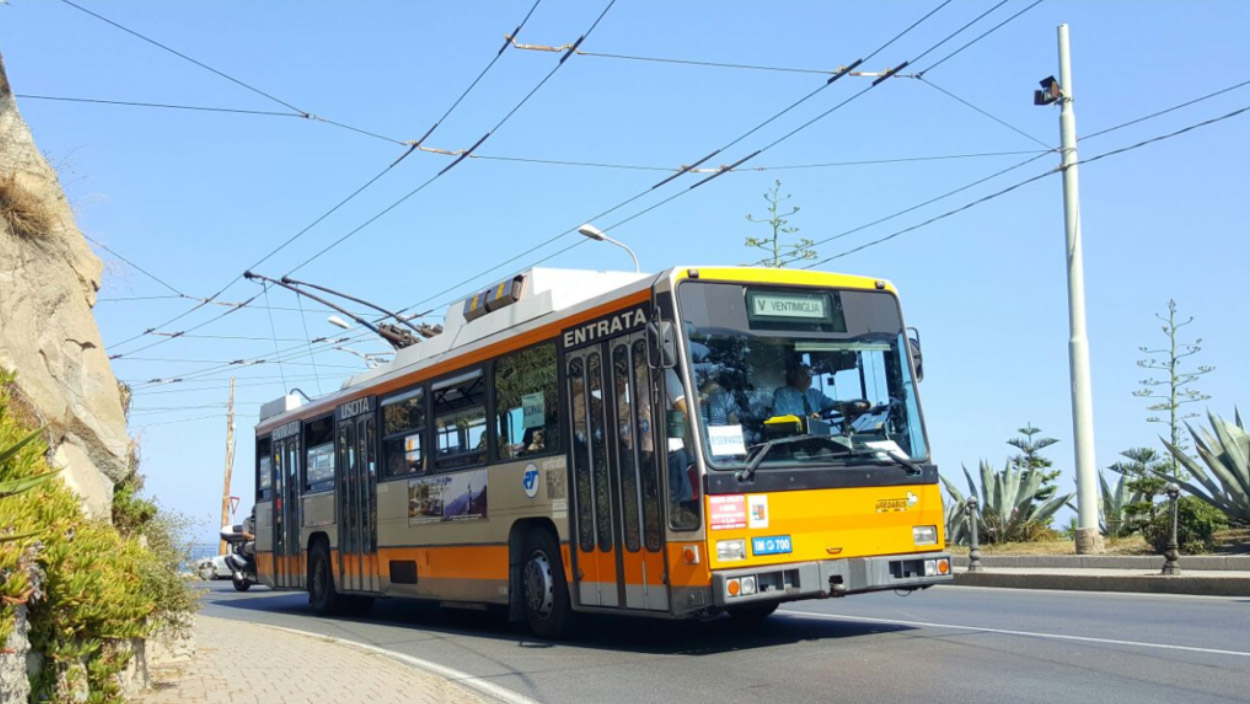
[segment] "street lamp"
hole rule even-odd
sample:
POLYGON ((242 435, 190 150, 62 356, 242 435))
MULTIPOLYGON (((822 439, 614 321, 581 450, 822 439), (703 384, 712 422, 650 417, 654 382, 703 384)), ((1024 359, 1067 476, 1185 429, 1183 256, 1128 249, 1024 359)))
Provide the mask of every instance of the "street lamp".
POLYGON ((334 349, 346 352, 362 358, 370 369, 375 368, 381 363, 385 363, 391 361, 388 359, 381 359, 381 357, 386 357, 388 353, 362 353, 356 350, 343 346, 335 346, 334 349))
POLYGON ((623 243, 608 236, 602 231, 587 222, 578 228, 578 233, 590 239, 601 242, 605 241, 613 244, 626 250, 633 261, 636 273, 640 273, 640 268, 638 259, 632 249, 623 243))

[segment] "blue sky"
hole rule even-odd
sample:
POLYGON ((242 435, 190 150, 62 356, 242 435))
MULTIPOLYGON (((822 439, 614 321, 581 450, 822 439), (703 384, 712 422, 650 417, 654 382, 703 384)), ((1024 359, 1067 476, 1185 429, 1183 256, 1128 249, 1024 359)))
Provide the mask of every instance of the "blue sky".
MULTIPOLYGON (((210 295, 401 155, 402 147, 311 120, 18 100, 41 148, 59 163, 83 231, 190 296, 210 295)), ((1070 487, 1072 462, 1061 184, 1056 176, 821 267, 892 279, 901 290, 907 321, 922 331, 927 375, 921 390, 935 457, 949 477, 981 458, 1002 462, 1015 429, 1029 421, 1062 441, 1049 452, 1070 487)), ((1250 116, 1239 117, 1087 166, 1080 171, 1098 462, 1106 467, 1121 449, 1156 441, 1137 389, 1139 345, 1163 343, 1154 315, 1174 297, 1205 344, 1200 361, 1218 368, 1201 383, 1218 413, 1250 398, 1244 301, 1250 116)), ((488 62, 532 1, 444 3, 85 3, 88 7, 316 115, 405 140, 420 137, 488 62)), ((1057 71, 1055 26, 1071 24, 1078 131, 1086 135, 1249 79, 1250 55, 1243 49, 1250 4, 1235 2, 1068 2, 1048 0, 926 75, 927 79, 1050 145, 1058 142, 1058 111, 1030 104, 1036 81, 1057 71)), ((659 181, 661 173, 473 159, 466 162, 298 273, 396 308, 414 304, 571 227, 659 181)), ((724 69, 575 56, 478 151, 483 155, 675 167, 700 158, 824 83, 820 75, 724 69)), ((742 238, 763 233, 743 216, 764 211, 761 193, 778 177, 802 210, 791 222, 818 241, 921 202, 1028 158, 1024 154, 950 160, 730 173, 614 230, 652 271, 676 264, 738 264, 748 259, 742 238)), ((829 70, 867 54, 938 3, 664 2, 619 0, 582 47, 585 51, 829 70)), ((272 110, 284 108, 59 2, 16 1, 0 8, 0 47, 16 93, 272 110)), ((887 82, 749 163, 774 166, 1041 149, 1036 143, 911 78, 887 82)), ((212 373, 195 384, 152 386, 135 395, 132 428, 141 442, 148 490, 168 506, 215 523, 223 468, 225 373, 212 373)), ((245 339, 185 338, 133 353, 156 337, 114 345, 189 308, 186 300, 101 301, 96 313, 110 353, 132 353, 113 364, 127 382, 184 375, 220 362, 272 353, 274 340, 336 334, 321 312, 241 310, 196 332, 245 339)), ((308 393, 333 390, 361 360, 330 350, 282 367, 268 363, 238 370, 239 437, 233 492, 251 506, 252 427, 259 403, 282 394, 281 373, 308 393)), ((426 144, 447 149, 468 148, 556 64, 555 54, 509 50, 426 144)), ((448 164, 448 157, 417 152, 258 270, 278 276, 369 218, 448 164)), ((1250 105, 1250 86, 1082 144, 1084 159, 1250 105)), ((819 247, 825 258, 913 224, 1053 167, 1048 156, 991 182, 819 247)), ((956 0, 861 68, 879 71, 914 57, 994 3, 956 0)), ((556 46, 576 39, 601 12, 600 2, 541 1, 520 39, 556 46)), ((708 164, 732 163, 866 87, 868 79, 845 78, 708 164)), ((171 293, 105 251, 104 300, 171 293)), ((550 260, 556 267, 627 268, 627 256, 611 247, 586 245, 550 260)), ((909 70, 925 66, 1029 4, 1013 0, 909 70)), ((693 183, 688 176, 597 222, 604 228, 693 183)), ((566 237, 455 292, 461 293, 573 243, 566 237)), ((221 298, 238 302, 260 291, 256 284, 237 282, 221 298)), ((198 310, 165 330, 182 331, 222 311, 198 310)), ((293 295, 274 290, 270 305, 294 309, 293 295)))

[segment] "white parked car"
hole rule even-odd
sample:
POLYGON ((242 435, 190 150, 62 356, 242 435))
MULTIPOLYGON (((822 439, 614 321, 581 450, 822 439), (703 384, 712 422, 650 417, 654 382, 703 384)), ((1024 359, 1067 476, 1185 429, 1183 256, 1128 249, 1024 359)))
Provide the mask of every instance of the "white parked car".
POLYGON ((231 578, 232 571, 226 560, 227 555, 219 555, 202 559, 197 565, 196 571, 201 579, 208 581, 225 578, 231 578))

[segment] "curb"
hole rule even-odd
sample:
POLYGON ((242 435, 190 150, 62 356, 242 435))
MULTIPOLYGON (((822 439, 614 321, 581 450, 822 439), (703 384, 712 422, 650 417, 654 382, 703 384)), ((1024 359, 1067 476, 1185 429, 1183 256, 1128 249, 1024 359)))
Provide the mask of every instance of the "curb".
MULTIPOLYGON (((1161 568, 1164 558, 1156 555, 1128 556, 1084 555, 983 555, 981 561, 986 568, 1075 568, 1157 570, 1161 568)), ((1189 556, 1181 555, 1179 563, 1183 570, 1206 571, 1250 571, 1250 555, 1237 555, 1219 556, 1207 555, 1189 556)), ((967 555, 954 555, 953 564, 958 567, 966 567, 968 562, 967 555)))
POLYGON ((1092 575, 999 573, 988 571, 975 573, 957 572, 953 583, 957 586, 966 586, 1056 590, 1126 592, 1235 597, 1250 597, 1250 578, 1193 577, 1184 575, 1168 577, 1160 575, 1139 574, 1127 575, 1092 575))
POLYGON ((451 683, 469 689, 472 693, 502 704, 540 704, 534 700, 482 677, 477 676, 418 657, 385 649, 381 647, 361 642, 288 627, 259 623, 255 625, 274 630, 307 637, 361 650, 386 657, 403 664, 420 670, 451 683))

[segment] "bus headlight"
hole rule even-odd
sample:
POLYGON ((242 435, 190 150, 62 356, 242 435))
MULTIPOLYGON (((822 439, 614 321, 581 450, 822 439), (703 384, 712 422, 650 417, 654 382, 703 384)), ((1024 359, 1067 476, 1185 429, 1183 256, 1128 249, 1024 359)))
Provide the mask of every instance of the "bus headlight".
POLYGON ((737 561, 746 559, 745 546, 745 540, 737 540, 717 541, 717 556, 719 561, 737 561))
POLYGON ((932 525, 926 526, 913 526, 913 534, 914 544, 919 545, 932 545, 937 543, 937 533, 936 526, 932 525))

